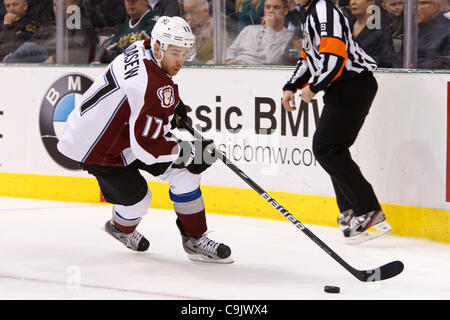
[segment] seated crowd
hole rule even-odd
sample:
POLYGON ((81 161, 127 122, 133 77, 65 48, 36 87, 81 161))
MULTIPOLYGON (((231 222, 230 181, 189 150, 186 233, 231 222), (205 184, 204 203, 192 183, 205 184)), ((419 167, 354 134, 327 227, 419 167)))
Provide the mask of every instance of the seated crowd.
MULTIPOLYGON (((67 16, 65 16, 67 56, 58 62, 76 64, 109 63, 135 41, 148 38, 157 19, 162 15, 184 17, 196 36, 197 56, 193 64, 214 64, 214 25, 212 17, 212 0, 65 0, 67 4, 67 16)), ((301 55, 302 35, 301 23, 304 14, 295 0, 225 0, 226 30, 223 39, 227 46, 225 64, 261 65, 294 65, 301 55)), ((56 63, 56 0, 0 0, 0 17, 2 24, 0 31, 0 63, 56 63)), ((353 35, 361 46, 376 60, 380 68, 403 68, 403 13, 405 0, 328 0, 334 2, 348 18, 353 35)), ((427 69, 450 69, 449 37, 450 33, 450 0, 418 0, 418 15, 417 64, 412 68, 427 69)))

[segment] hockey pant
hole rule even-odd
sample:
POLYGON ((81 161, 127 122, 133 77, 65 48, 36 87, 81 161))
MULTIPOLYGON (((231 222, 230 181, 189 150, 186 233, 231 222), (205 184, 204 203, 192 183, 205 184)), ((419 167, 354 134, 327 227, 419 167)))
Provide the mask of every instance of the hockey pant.
POLYGON ((139 170, 143 170, 157 177, 161 180, 169 183, 169 195, 174 204, 174 209, 183 227, 185 233, 191 236, 198 237, 205 233, 207 228, 204 203, 200 187, 200 175, 189 172, 186 168, 178 169, 172 168, 170 163, 160 163, 152 165, 147 165, 138 160, 124 167, 109 167, 80 164, 83 168, 96 177, 103 195, 106 201, 113 204, 113 222, 118 229, 125 233, 130 233, 134 231, 142 218, 147 212, 152 199, 152 193, 139 170))

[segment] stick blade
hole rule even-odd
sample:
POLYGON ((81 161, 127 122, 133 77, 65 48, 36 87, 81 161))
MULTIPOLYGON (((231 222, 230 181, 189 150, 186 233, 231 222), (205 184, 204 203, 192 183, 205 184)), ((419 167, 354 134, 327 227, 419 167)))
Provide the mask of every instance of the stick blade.
POLYGON ((394 261, 375 269, 362 271, 358 277, 358 279, 365 282, 369 282, 385 280, 396 276, 401 273, 404 269, 404 264, 400 261, 394 261))

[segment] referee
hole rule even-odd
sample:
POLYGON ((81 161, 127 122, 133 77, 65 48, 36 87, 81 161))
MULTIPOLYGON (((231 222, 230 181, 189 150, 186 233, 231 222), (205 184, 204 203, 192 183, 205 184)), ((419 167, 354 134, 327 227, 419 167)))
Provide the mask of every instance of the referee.
POLYGON ((292 76, 283 88, 282 104, 287 111, 296 110, 294 93, 301 88, 301 98, 309 104, 319 91, 324 91, 324 107, 313 140, 313 151, 317 160, 331 178, 340 212, 338 222, 345 236, 353 242, 362 242, 390 232, 392 230, 385 220, 385 216, 370 183, 366 180, 349 152, 349 148, 354 142, 368 113, 377 91, 378 86, 372 72, 377 66, 373 58, 366 54, 354 39, 347 19, 330 0, 295 0, 304 10, 303 28, 304 36, 301 57, 292 76), (374 227, 378 232, 368 233, 369 227, 374 227))

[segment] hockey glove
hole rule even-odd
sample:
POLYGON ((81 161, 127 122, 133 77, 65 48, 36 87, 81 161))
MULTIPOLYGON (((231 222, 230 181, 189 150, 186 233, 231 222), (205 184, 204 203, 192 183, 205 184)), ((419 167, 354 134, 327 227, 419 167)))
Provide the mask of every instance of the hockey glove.
POLYGON ((212 165, 216 161, 218 156, 216 155, 212 140, 197 140, 193 141, 180 141, 179 144, 181 150, 178 158, 172 165, 173 168, 186 168, 192 173, 196 174, 200 174, 212 165))
POLYGON ((177 106, 174 111, 174 116, 172 120, 171 121, 171 129, 179 128, 180 129, 184 128, 183 122, 179 120, 181 119, 189 123, 193 123, 192 122, 187 115, 187 112, 186 107, 182 101, 180 100, 178 105, 177 106))

